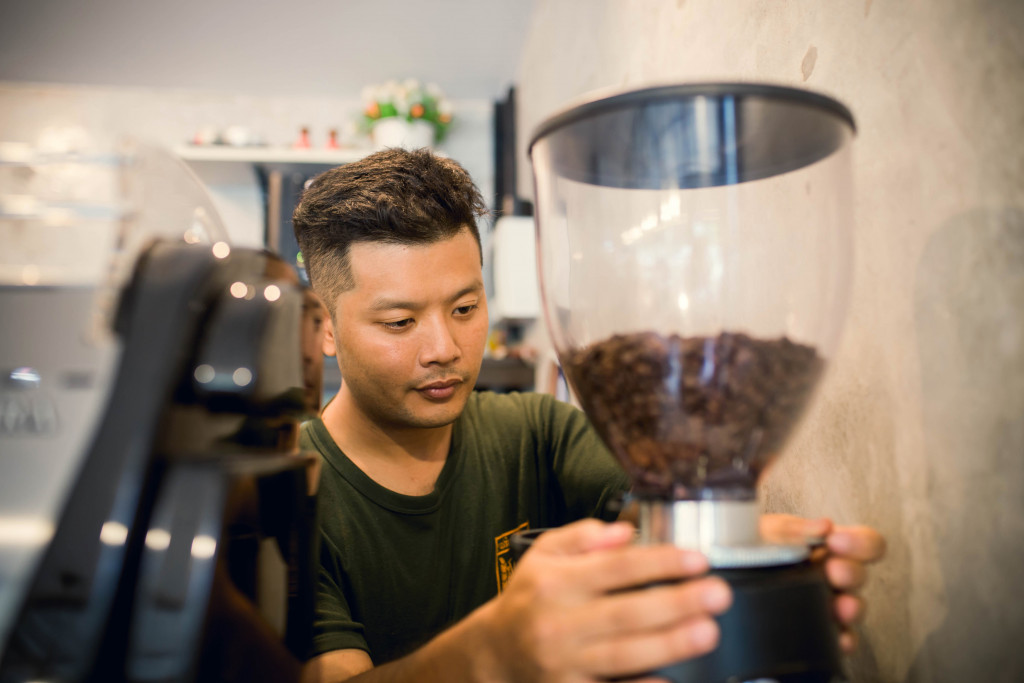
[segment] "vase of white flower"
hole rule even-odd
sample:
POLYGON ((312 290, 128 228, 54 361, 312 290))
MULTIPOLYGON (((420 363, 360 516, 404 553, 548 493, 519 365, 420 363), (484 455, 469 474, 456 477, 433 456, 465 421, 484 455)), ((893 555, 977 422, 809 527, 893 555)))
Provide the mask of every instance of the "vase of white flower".
POLYGON ((451 104, 435 84, 421 85, 416 79, 409 79, 403 82, 390 81, 380 86, 369 86, 363 90, 364 109, 363 118, 364 129, 370 133, 376 147, 404 147, 410 149, 429 147, 443 138, 454 117, 451 104))
POLYGON ((435 131, 432 125, 423 121, 410 121, 397 117, 387 117, 376 120, 372 127, 371 134, 375 146, 379 149, 390 147, 400 147, 408 149, 415 149, 432 146, 435 140, 435 131))

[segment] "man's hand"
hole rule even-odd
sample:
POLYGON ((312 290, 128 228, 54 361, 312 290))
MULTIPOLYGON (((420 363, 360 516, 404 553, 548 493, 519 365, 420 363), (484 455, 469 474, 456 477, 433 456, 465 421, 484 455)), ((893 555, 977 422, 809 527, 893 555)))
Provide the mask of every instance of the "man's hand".
MULTIPOLYGON (((585 520, 543 533, 519 563, 504 592, 407 657, 364 672, 354 680, 373 682, 474 680, 582 683, 640 674, 705 654, 717 647, 719 635, 714 616, 725 611, 733 600, 728 586, 720 578, 701 576, 709 569, 704 555, 666 545, 634 545, 634 527, 627 522, 607 523, 585 520)), ((836 594, 835 614, 843 629, 839 645, 849 653, 857 642, 851 628, 863 615, 863 601, 855 595, 866 579, 866 565, 883 557, 885 544, 880 534, 866 527, 834 527, 829 520, 810 520, 784 515, 764 515, 761 532, 767 540, 784 543, 824 543, 825 570, 836 594)), ((659 679, 631 679, 632 683, 656 683, 659 679)))
POLYGON ((710 577, 697 578, 708 570, 707 560, 700 554, 666 545, 644 546, 633 544, 634 528, 627 523, 604 524, 595 520, 585 520, 543 533, 521 560, 504 592, 470 618, 483 621, 497 650, 492 665, 501 669, 494 678, 505 680, 580 682, 636 674, 709 652, 718 644, 719 632, 713 617, 728 608, 732 596, 725 581, 710 577))
POLYGON ((802 544, 822 543, 825 555, 824 566, 828 581, 837 592, 834 602, 834 613, 841 627, 840 644, 842 651, 848 654, 855 650, 858 638, 852 627, 863 618, 865 603, 857 594, 867 579, 867 565, 879 560, 884 556, 886 544, 884 538, 875 530, 865 526, 835 526, 829 519, 806 519, 790 515, 771 514, 762 516, 761 531, 764 538, 770 542, 802 544))

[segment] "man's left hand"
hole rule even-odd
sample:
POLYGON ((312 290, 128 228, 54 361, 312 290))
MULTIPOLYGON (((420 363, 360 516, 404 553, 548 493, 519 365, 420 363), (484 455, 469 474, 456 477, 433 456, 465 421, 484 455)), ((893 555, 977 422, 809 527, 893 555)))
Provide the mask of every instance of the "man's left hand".
POLYGON ((824 566, 829 583, 837 593, 834 599, 834 614, 841 627, 840 646, 844 653, 849 654, 856 649, 858 639, 852 627, 864 617, 865 601, 857 595, 867 578, 867 565, 876 562, 884 556, 886 545, 884 538, 875 530, 866 526, 837 526, 827 519, 806 519, 792 515, 768 514, 761 517, 761 533, 766 540, 777 543, 822 544, 821 552, 825 553, 824 566))

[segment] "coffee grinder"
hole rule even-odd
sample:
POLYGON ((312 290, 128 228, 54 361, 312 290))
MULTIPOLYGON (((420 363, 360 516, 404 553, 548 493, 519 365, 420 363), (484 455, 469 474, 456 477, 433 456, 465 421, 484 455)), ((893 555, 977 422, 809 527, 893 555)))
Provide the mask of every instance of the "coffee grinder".
POLYGON ((675 682, 843 681, 829 587, 808 546, 770 544, 760 537, 756 484, 803 416, 838 341, 847 305, 852 255, 850 149, 856 130, 850 110, 834 99, 806 90, 750 83, 657 86, 588 100, 547 119, 534 134, 529 148, 535 175, 538 256, 544 312, 558 358, 577 399, 614 455, 631 476, 638 513, 639 543, 669 542, 706 553, 713 570, 733 587, 734 604, 720 619, 722 640, 714 653, 655 672, 675 682))
POLYGON ((232 245, 209 197, 183 162, 165 150, 127 141, 108 145, 100 133, 73 129, 66 135, 40 134, 38 142, 0 141, 0 467, 0 683, 128 683, 297 681, 312 638, 316 552, 313 518, 316 456, 298 450, 298 422, 319 410, 321 362, 316 324, 320 303, 286 262, 264 250, 232 245))

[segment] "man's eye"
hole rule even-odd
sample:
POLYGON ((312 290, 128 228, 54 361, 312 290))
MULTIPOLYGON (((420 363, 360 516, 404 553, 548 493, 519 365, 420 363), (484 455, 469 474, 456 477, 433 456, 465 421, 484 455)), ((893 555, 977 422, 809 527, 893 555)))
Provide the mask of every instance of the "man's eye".
POLYGON ((385 328, 393 330, 399 330, 404 329, 412 324, 413 320, 411 318, 397 321, 387 322, 381 323, 385 328))
POLYGON ((470 305, 462 306, 455 308, 455 313, 458 315, 467 315, 469 314, 478 308, 478 304, 472 304, 470 305))

